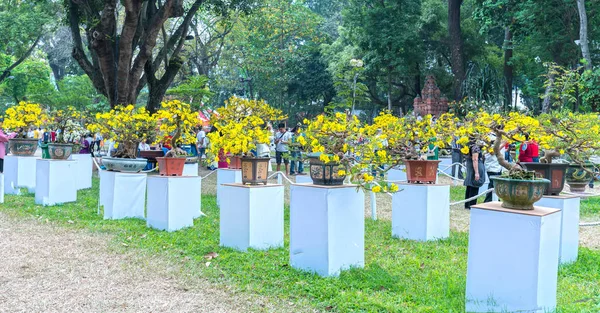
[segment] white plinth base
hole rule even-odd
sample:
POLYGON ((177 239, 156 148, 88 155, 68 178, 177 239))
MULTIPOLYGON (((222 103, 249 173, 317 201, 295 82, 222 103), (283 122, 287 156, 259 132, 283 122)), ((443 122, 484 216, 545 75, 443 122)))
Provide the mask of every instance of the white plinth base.
POLYGON ((147 174, 143 173, 123 173, 103 170, 105 171, 100 171, 100 200, 99 205, 104 207, 104 219, 140 218, 144 219, 146 188, 147 174))
POLYGON ((35 203, 42 205, 53 205, 71 202, 77 201, 77 192, 76 183, 74 178, 77 173, 77 161, 61 160, 37 159, 36 163, 36 176, 35 203))
POLYGON ((333 186, 329 187, 312 185, 292 185, 290 203, 290 265, 297 269, 314 272, 322 276, 337 276, 343 270, 353 267, 364 268, 364 194, 362 190, 357 191, 355 185, 333 186))
POLYGON ((223 196, 223 189, 222 184, 233 184, 242 182, 242 175, 241 170, 223 169, 218 169, 217 172, 217 204, 220 208, 220 202, 223 196))
POLYGON ((466 312, 506 312, 533 313, 554 312, 556 305, 558 260, 561 212, 555 209, 539 207, 532 211, 524 211, 504 209, 498 201, 474 206, 471 209, 466 290, 466 312))
POLYGON ((392 236, 398 238, 422 241, 433 240, 447 238, 449 235, 449 225, 450 217, 449 213, 450 185, 427 185, 402 183, 398 185, 402 191, 394 194, 392 198, 392 236))
POLYGON ((389 170, 387 173, 387 181, 392 182, 396 182, 407 181, 407 177, 406 175, 405 168, 402 164, 398 169, 394 168, 389 170))
POLYGON ((4 161, 4 175, 5 193, 19 195, 21 188, 27 188, 29 193, 34 193, 36 184, 36 161, 40 158, 32 157, 23 157, 10 155, 6 155, 4 161))
POLYGON ((295 182, 298 184, 313 184, 313 181, 310 175, 296 175, 295 178, 295 182))
POLYGON ((223 191, 224 196, 221 201, 220 216, 220 245, 244 251, 250 248, 262 250, 283 247, 284 237, 284 185, 276 185, 245 186, 241 184, 224 184, 223 191))
POLYGON ((4 190, 5 192, 4 185, 4 174, 2 173, 0 173, 0 203, 4 203, 4 190))
POLYGON ((199 166, 199 165, 196 161, 196 163, 187 164, 187 162, 184 166, 182 176, 198 176, 199 166))
POLYGON ((174 231, 187 227, 193 226, 193 220, 200 216, 201 201, 201 178, 189 176, 174 177, 156 176, 148 176, 147 181, 147 226, 161 230, 174 231))
POLYGON ((535 204, 540 206, 557 209, 562 211, 561 222, 560 243, 559 254, 560 264, 565 264, 577 261, 578 254, 579 236, 580 208, 580 198, 577 196, 545 196, 535 204))
POLYGON ((90 154, 72 154, 70 158, 77 162, 77 170, 75 175, 76 185, 77 189, 80 190, 84 189, 88 189, 92 187, 92 182, 93 162, 90 154))

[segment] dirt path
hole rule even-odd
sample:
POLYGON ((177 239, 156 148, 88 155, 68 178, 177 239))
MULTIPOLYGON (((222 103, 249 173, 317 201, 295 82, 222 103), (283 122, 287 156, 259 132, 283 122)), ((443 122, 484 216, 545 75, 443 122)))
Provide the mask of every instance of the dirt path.
POLYGON ((217 289, 205 281, 183 282, 176 273, 179 269, 157 259, 116 253, 109 248, 110 236, 92 234, 81 231, 72 231, 30 221, 14 219, 0 213, 0 312, 228 312, 279 311, 253 298, 240 299, 245 296, 232 296, 226 291, 217 289))

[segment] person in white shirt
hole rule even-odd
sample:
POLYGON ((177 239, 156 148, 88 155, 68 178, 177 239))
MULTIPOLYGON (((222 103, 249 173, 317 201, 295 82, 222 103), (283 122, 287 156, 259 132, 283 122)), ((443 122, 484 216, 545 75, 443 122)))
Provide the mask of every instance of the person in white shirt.
POLYGON ((287 155, 289 151, 288 145, 291 140, 291 133, 287 131, 284 124, 280 123, 278 126, 279 131, 275 135, 275 140, 274 142, 276 146, 276 169, 279 173, 281 164, 283 162, 285 166, 285 174, 288 175, 288 169, 289 159, 287 155))
POLYGON ((143 141, 139 143, 138 148, 141 151, 148 151, 150 150, 150 146, 147 141, 143 141))
POLYGON ((198 153, 198 157, 201 158, 203 157, 206 151, 206 143, 207 145, 206 134, 202 127, 199 132, 196 135, 197 142, 196 144, 198 153))

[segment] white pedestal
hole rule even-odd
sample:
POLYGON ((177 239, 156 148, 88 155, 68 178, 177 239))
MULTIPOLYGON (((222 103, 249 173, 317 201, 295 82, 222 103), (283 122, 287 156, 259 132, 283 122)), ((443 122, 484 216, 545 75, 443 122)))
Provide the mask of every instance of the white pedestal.
POLYGON ((492 202, 471 207, 466 290, 466 312, 516 312, 541 313, 554 311, 556 304, 559 243, 561 212, 555 209, 538 207, 531 211, 510 210, 502 208, 500 202, 492 202))
POLYGON ((402 164, 398 169, 394 168, 389 170, 387 173, 387 181, 392 182, 396 182, 407 181, 407 177, 406 175, 405 168, 402 164))
POLYGON ((579 234, 580 210, 580 198, 577 196, 545 196, 535 204, 537 205, 560 210, 562 212, 561 219, 559 258, 561 264, 565 264, 575 262, 578 256, 579 234))
POLYGON ((313 181, 310 175, 296 175, 295 178, 295 182, 298 184, 313 184, 313 181))
POLYGON ((290 265, 297 269, 314 272, 322 276, 337 276, 343 270, 353 267, 364 268, 364 194, 362 190, 357 191, 355 185, 331 186, 301 185, 291 185, 290 212, 290 265))
POLYGON ((77 162, 77 170, 75 174, 76 186, 78 190, 87 189, 92 188, 92 182, 93 162, 90 154, 72 154, 70 158, 77 162))
POLYGON ((242 182, 242 177, 241 170, 223 169, 217 169, 217 204, 220 208, 220 201, 223 196, 223 189, 222 184, 233 184, 242 182))
POLYGON ((221 200, 220 217, 220 245, 244 251, 250 248, 264 250, 271 248, 284 247, 284 185, 266 185, 250 186, 239 184, 223 184, 223 191, 226 196, 221 200))
POLYGON ((161 230, 174 231, 187 227, 193 226, 193 220, 200 216, 201 200, 201 177, 183 176, 178 177, 170 176, 148 176, 147 181, 147 226, 161 230))
POLYGON ((4 190, 5 192, 4 185, 4 174, 2 173, 0 173, 0 203, 4 203, 4 190))
POLYGON ((77 191, 75 177, 77 173, 77 161, 42 159, 37 159, 36 163, 36 176, 35 203, 42 205, 53 205, 71 202, 77 201, 77 191))
POLYGON ((147 174, 143 173, 125 173, 109 171, 100 171, 100 196, 99 205, 104 206, 104 219, 140 218, 144 219, 146 188, 147 174))
POLYGON ((402 191, 394 194, 392 198, 392 236, 398 238, 422 241, 433 240, 447 238, 449 235, 449 225, 450 217, 449 213, 450 189, 450 185, 430 185, 401 183, 399 187, 402 191))
POLYGON ((199 166, 197 162, 195 163, 187 164, 187 162, 184 166, 182 176, 198 176, 199 166))
POLYGON ((5 193, 19 195, 20 193, 20 188, 27 188, 29 193, 34 193, 36 184, 36 161, 40 158, 32 157, 26 157, 7 155, 4 160, 4 173, 5 193))

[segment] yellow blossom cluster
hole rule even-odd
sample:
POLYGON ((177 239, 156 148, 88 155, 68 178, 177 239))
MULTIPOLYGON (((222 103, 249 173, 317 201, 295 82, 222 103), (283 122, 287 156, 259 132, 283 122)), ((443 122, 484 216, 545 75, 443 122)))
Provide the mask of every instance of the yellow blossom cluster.
POLYGON ((157 122, 156 116, 149 113, 144 107, 136 108, 132 105, 118 106, 108 112, 96 114, 96 121, 88 126, 88 130, 95 133, 99 131, 105 138, 113 140, 117 143, 117 150, 116 157, 136 158, 137 152, 137 145, 142 141, 150 137, 155 133, 157 122))
MULTIPOLYGON (((545 140, 548 144, 543 147, 546 149, 551 149, 561 154, 567 155, 573 162, 582 164, 588 161, 590 157, 600 151, 600 116, 596 113, 589 113, 585 114, 577 113, 556 111, 549 114, 542 114, 539 118, 541 125, 546 133, 545 140)), ((545 160, 549 162, 552 160, 545 160)))
POLYGON ((15 131, 22 129, 20 136, 24 137, 30 127, 39 127, 47 122, 48 118, 40 104, 22 101, 16 105, 8 108, 5 113, 3 127, 15 131))
POLYGON ((226 102, 226 107, 219 110, 219 115, 213 114, 210 121, 217 130, 207 134, 209 141, 208 154, 211 159, 218 161, 224 161, 219 159, 219 153, 222 149, 227 155, 232 155, 241 156, 247 154, 256 149, 258 144, 269 144, 272 133, 267 128, 267 122, 274 122, 287 118, 280 110, 271 107, 265 102, 261 100, 250 100, 233 97, 226 102))
POLYGON ((193 128, 199 124, 198 114, 192 110, 190 104, 185 103, 178 100, 172 100, 167 102, 162 102, 160 111, 159 109, 155 116, 159 124, 158 133, 157 137, 159 142, 162 142, 170 136, 171 146, 175 147, 179 144, 194 144, 196 139, 193 128))

